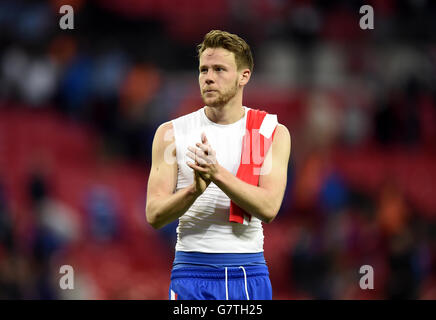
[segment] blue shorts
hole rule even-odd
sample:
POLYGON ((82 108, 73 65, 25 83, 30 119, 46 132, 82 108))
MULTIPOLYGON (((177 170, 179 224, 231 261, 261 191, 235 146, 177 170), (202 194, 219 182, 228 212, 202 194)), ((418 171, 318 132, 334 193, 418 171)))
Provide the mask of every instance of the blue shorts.
POLYGON ((183 252, 177 251, 171 275, 171 281, 169 291, 169 299, 174 300, 272 300, 272 289, 268 269, 262 253, 246 254, 212 254, 193 252, 183 252))

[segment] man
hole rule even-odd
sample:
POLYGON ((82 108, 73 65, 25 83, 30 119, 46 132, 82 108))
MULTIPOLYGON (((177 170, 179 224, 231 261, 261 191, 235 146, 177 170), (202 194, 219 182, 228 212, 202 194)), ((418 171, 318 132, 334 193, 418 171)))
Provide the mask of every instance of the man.
POLYGON ((287 169, 290 153, 290 136, 286 127, 277 123, 277 116, 243 106, 243 89, 250 79, 253 68, 253 60, 250 48, 246 42, 236 35, 214 29, 206 35, 203 42, 198 46, 200 91, 206 107, 163 124, 156 130, 152 150, 152 164, 148 184, 146 212, 147 221, 156 229, 178 219, 176 252, 171 277, 169 299, 272 299, 272 291, 268 270, 263 253, 263 235, 262 222, 269 223, 274 219, 281 205, 286 185, 287 169))

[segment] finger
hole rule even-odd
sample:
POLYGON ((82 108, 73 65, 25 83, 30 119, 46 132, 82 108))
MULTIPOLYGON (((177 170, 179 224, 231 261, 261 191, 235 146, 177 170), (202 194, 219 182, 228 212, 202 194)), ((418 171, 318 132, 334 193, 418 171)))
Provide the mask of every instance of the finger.
POLYGON ((205 165, 208 163, 205 159, 201 158, 197 153, 197 157, 194 153, 190 152, 189 152, 185 154, 187 155, 187 156, 195 162, 201 165, 205 165))
POLYGON ((195 161, 193 162, 197 162, 197 160, 195 154, 191 153, 193 152, 189 152, 185 154, 191 159, 195 161))
POLYGON ((203 151, 197 148, 190 146, 189 145, 187 149, 193 153, 199 155, 197 154, 203 153, 203 151))
POLYGON ((202 160, 207 160, 207 155, 203 150, 188 146, 188 150, 195 155, 195 158, 193 160, 200 158, 204 159, 202 160))
POLYGON ((200 157, 205 160, 206 160, 206 162, 215 164, 217 163, 216 154, 214 150, 209 146, 207 146, 200 144, 196 144, 203 148, 203 149, 196 149, 191 147, 188 147, 189 150, 195 154, 196 153, 197 158, 200 157), (207 151, 204 151, 202 150, 205 149, 207 151))
POLYGON ((202 143, 210 147, 211 149, 211 146, 205 134, 204 135, 203 137, 202 135, 202 143))
POLYGON ((211 179, 204 176, 204 174, 200 173, 198 173, 202 180, 203 179, 207 184, 208 185, 209 185, 211 181, 211 179))
POLYGON ((201 135, 201 139, 202 143, 207 144, 208 144, 208 141, 205 133, 203 132, 201 135))
POLYGON ((196 146, 202 150, 206 155, 210 154, 212 150, 210 146, 204 144, 196 143, 196 146))
POLYGON ((192 169, 201 173, 207 173, 208 171, 208 170, 197 165, 189 162, 186 162, 187 165, 192 169))

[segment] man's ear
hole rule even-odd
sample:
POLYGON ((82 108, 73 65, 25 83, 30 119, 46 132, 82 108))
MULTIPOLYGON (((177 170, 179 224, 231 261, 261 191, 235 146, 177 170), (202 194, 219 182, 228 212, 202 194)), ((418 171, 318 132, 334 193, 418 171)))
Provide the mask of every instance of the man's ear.
POLYGON ((250 69, 246 68, 246 69, 241 70, 239 78, 239 85, 244 86, 247 84, 250 79, 251 75, 251 73, 250 69))

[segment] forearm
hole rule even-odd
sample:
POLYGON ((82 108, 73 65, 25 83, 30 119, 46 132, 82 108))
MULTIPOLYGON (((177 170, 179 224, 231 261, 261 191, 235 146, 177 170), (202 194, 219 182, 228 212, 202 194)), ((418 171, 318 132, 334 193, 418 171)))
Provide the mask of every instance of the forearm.
POLYGON ((270 193, 266 189, 256 186, 247 183, 238 178, 224 168, 222 166, 219 171, 212 180, 232 201, 242 209, 247 212, 263 221, 268 223, 272 221, 276 215, 278 210, 272 201, 270 193))
POLYGON ((199 194, 192 185, 190 185, 170 195, 160 196, 156 196, 148 202, 147 200, 146 213, 147 221, 156 229, 158 229, 177 219, 187 211, 199 196, 199 194))

